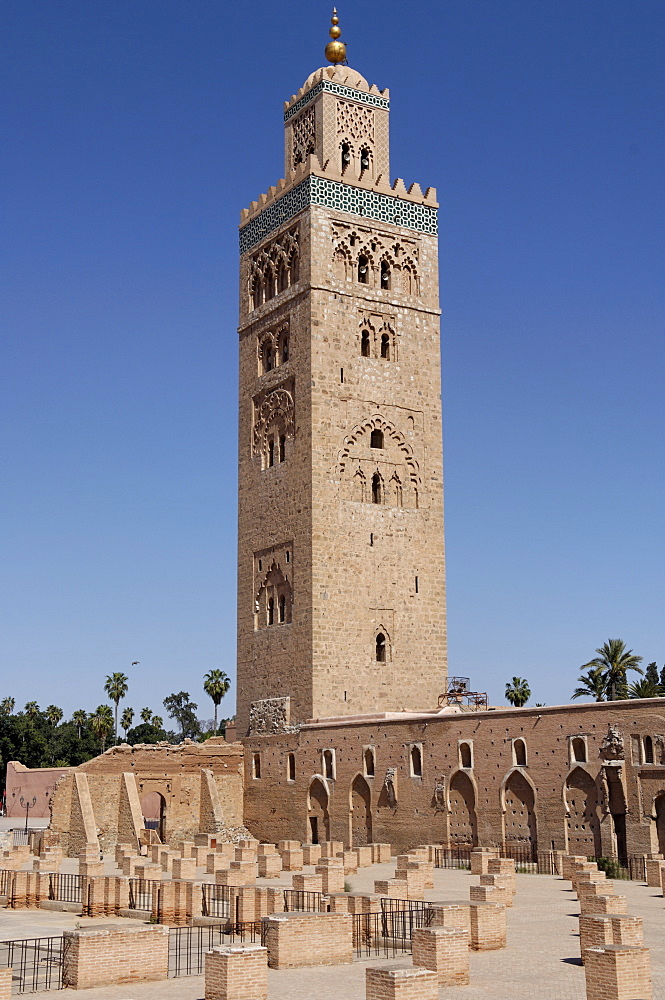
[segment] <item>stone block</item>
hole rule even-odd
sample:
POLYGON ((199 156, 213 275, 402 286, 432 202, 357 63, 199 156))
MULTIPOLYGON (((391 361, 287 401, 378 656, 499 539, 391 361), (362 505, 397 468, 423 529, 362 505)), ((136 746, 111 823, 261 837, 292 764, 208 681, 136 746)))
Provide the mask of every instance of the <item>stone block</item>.
POLYGON ((439 986, 437 972, 414 966, 405 962, 392 962, 378 966, 367 966, 365 976, 365 1000, 439 1000, 439 986))
POLYGON ((163 980, 168 976, 168 951, 169 931, 167 927, 156 925, 134 924, 128 920, 128 927, 107 926, 101 925, 64 932, 65 943, 63 969, 63 987, 77 989, 144 981, 163 980))
POLYGON ((475 901, 471 900, 470 905, 470 945, 472 949, 478 951, 497 950, 506 947, 506 907, 500 903, 475 901))
POLYGON ((644 946, 643 931, 643 921, 641 917, 623 914, 586 914, 579 917, 580 938, 580 952, 583 963, 586 948, 611 944, 619 945, 623 944, 640 947, 644 946))
POLYGON ((463 927, 429 927, 427 928, 414 928, 412 936, 412 958, 414 966, 421 966, 437 973, 439 986, 465 985, 469 983, 469 932, 463 927))
POLYGON ((267 949, 258 944, 216 946, 205 956, 205 1000, 267 1000, 268 993, 267 974, 267 949))
POLYGON ((172 875, 174 880, 193 879, 196 877, 196 868, 197 870, 196 860, 189 856, 184 857, 174 857, 172 864, 172 875))
POLYGON ((477 848, 470 852, 471 875, 487 874, 489 870, 488 865, 489 860, 498 858, 498 850, 487 848, 477 848))
POLYGON ((299 847, 298 849, 284 849, 280 850, 280 854, 282 861, 282 866, 284 871, 298 871, 302 870, 304 864, 303 851, 299 847))
POLYGON ((322 881, 323 875, 317 874, 295 873, 292 878, 292 885, 294 890, 299 891, 317 891, 322 892, 322 881))
POLYGON ((344 891, 344 884, 345 880, 343 867, 321 866, 315 866, 315 874, 321 877, 322 891, 327 895, 331 893, 344 891))
POLYGON ((447 927, 460 928, 467 931, 470 941, 471 930, 470 903, 466 901, 447 901, 445 902, 437 902, 432 905, 431 927, 447 927))
POLYGON ((333 965, 351 963, 353 955, 353 917, 343 913, 331 913, 293 912, 263 917, 270 967, 277 969, 324 965, 333 965))
POLYGON ((216 852, 207 854, 206 861, 206 874, 214 874, 219 871, 227 869, 230 863, 230 859, 216 852))
POLYGON ((662 889, 662 873, 665 866, 665 862, 657 859, 646 859, 645 863, 646 869, 646 883, 648 887, 662 889))
POLYGON ((332 858, 340 856, 343 853, 344 847, 343 843, 338 841, 325 841, 320 844, 321 850, 321 858, 331 857, 332 858))
POLYGON ((380 843, 373 843, 369 845, 372 851, 372 863, 388 863, 391 859, 392 850, 390 844, 380 843))
POLYGON ((176 849, 181 858, 191 858, 193 855, 193 851, 195 846, 194 841, 185 840, 177 842, 176 849))
POLYGON ((278 877, 282 870, 282 859, 276 851, 274 854, 263 855, 258 857, 258 876, 264 878, 269 878, 278 877))
POLYGON ((321 846, 318 844, 304 844, 302 848, 303 852, 303 861, 304 865, 314 865, 318 864, 321 857, 321 846))
POLYGON ((285 851, 300 850, 301 848, 301 842, 294 840, 282 840, 277 843, 277 848, 279 852, 285 851))
POLYGON ((589 914, 596 913, 603 914, 612 913, 623 914, 627 913, 627 901, 625 896, 621 895, 604 895, 592 896, 585 896, 580 899, 580 906, 581 914, 589 914))
POLYGON ((406 881, 395 879, 390 879, 386 880, 375 880, 374 885, 374 892, 380 896, 399 899, 408 899, 408 886, 406 881))
POLYGON ((605 945, 586 948, 584 961, 587 1000, 653 1000, 649 950, 643 947, 633 947, 626 945, 605 945))
POLYGON ((360 868, 370 867, 373 863, 372 858, 372 847, 368 845, 355 848, 354 851, 356 858, 357 867, 360 868))
POLYGON ((260 843, 257 848, 256 852, 258 857, 271 856, 275 856, 278 852, 276 847, 274 844, 266 843, 260 843))

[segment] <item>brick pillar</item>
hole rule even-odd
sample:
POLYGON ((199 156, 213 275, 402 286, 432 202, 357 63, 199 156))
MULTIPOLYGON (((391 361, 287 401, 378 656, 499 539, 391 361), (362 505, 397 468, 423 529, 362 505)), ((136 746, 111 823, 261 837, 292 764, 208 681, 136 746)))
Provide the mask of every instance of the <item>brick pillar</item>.
POLYGON ((661 873, 665 863, 661 860, 647 859, 645 863, 646 869, 646 882, 647 886, 661 889, 662 885, 662 877, 661 873))
POLYGON ((488 863, 490 858, 498 858, 498 851, 488 848, 476 848, 470 853, 471 870, 471 874, 476 875, 487 874, 488 870, 488 863))
POLYGON ((158 897, 158 905, 156 917, 157 921, 162 924, 173 925, 175 921, 176 900, 175 885, 172 881, 161 882, 159 888, 158 897))
POLYGON ((506 947, 506 909, 504 905, 499 903, 470 901, 470 908, 471 948, 478 951, 495 950, 506 947))
POLYGON ((344 892, 344 870, 342 866, 317 866, 315 869, 315 874, 321 877, 321 891, 327 895, 331 893, 340 892, 344 892))
POLYGON ((652 987, 649 952, 647 948, 633 947, 626 945, 607 945, 588 948, 585 953, 586 1000, 652 1000, 652 987))
POLYGON ((12 980, 13 970, 10 968, 0 969, 0 1000, 11 1000, 12 992, 12 980))
POLYGON ((404 962, 393 962, 379 966, 370 966, 366 967, 365 996, 366 1000, 439 1000, 439 987, 437 973, 423 968, 417 968, 404 962))
POLYGON ((63 988, 82 989, 124 983, 167 979, 169 928, 153 925, 146 925, 127 921, 128 926, 119 928, 106 926, 84 928, 64 932, 65 943, 63 969, 63 988))
POLYGON ((305 865, 317 865, 321 857, 321 845, 317 844, 303 844, 302 851, 303 849, 303 861, 305 865))
POLYGON ((580 904, 581 914, 602 913, 600 914, 614 913, 623 914, 627 913, 627 901, 625 896, 621 895, 585 895, 580 900, 580 904))
POLYGON ((443 903, 434 903, 431 909, 432 915, 430 927, 447 927, 460 928, 467 931, 470 939, 471 928, 470 903, 465 901, 452 901, 443 903))
POLYGON ((217 946, 205 956, 205 1000, 267 1000, 267 949, 257 944, 250 944, 242 946, 217 946))
POLYGON ((579 920, 580 934, 580 950, 583 963, 586 949, 593 947, 612 944, 644 947, 643 930, 643 921, 641 917, 622 914, 589 914, 580 916, 579 920))
POLYGON ((125 910, 129 909, 129 879, 122 877, 116 877, 114 880, 114 907, 116 915, 119 915, 121 910, 125 910))
POLYGON ((237 903, 238 921, 242 923, 247 922, 252 922, 259 918, 257 894, 258 890, 254 887, 242 887, 237 890, 238 905, 237 903))
POLYGON ((346 964, 353 960, 353 919, 351 915, 340 913, 291 912, 268 916, 262 919, 266 929, 266 945, 269 957, 269 966, 276 969, 309 966, 346 964))
POLYGON ((372 850, 372 863, 385 863, 390 862, 392 850, 390 844, 380 843, 373 843, 369 845, 372 850))
POLYGON ((16 871, 13 875, 8 903, 11 908, 25 908, 27 897, 27 877, 28 873, 16 871))
POLYGON ((414 928, 412 938, 412 958, 414 966, 421 966, 437 973, 439 986, 464 985, 469 984, 469 934, 465 929, 450 927, 414 928))

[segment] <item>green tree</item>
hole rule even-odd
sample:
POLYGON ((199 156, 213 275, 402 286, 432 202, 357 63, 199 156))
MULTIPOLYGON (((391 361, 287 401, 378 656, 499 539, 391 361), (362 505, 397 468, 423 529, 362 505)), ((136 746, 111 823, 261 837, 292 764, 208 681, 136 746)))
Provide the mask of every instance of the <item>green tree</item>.
POLYGON ((655 687, 659 687, 659 695, 665 694, 662 688, 656 661, 649 663, 645 669, 644 679, 649 682, 655 687))
POLYGON ((231 682, 227 675, 221 670, 217 669, 213 669, 205 674, 203 688, 206 694, 208 694, 214 705, 214 729, 217 734, 218 726, 217 718, 218 716, 218 707, 222 699, 230 689, 231 682))
POLYGON ((89 724, 92 731, 98 738, 100 743, 101 753, 104 753, 108 736, 113 732, 114 724, 114 719, 112 709, 107 705, 99 705, 94 713, 89 720, 89 724))
POLYGON ((107 676, 104 688, 105 691, 114 704, 115 708, 115 722, 114 731, 116 743, 118 739, 118 711, 119 701, 127 695, 128 687, 128 680, 127 676, 120 672, 115 672, 107 676))
POLYGON ((53 705, 49 705, 46 709, 44 714, 51 726, 55 728, 59 724, 63 717, 63 710, 57 706, 53 705))
POLYGON ((163 718, 157 715, 153 715, 151 721, 151 725, 157 730, 163 730, 163 718))
POLYGON ((190 701, 189 692, 182 691, 168 696, 162 701, 169 717, 175 719, 180 729, 181 740, 187 737, 193 738, 199 735, 200 726, 195 713, 199 705, 190 701))
POLYGON ((74 712, 72 716, 72 723, 77 727, 78 737, 80 741, 83 729, 86 725, 88 720, 88 715, 82 708, 74 712))
POLYGON ((665 665, 664 665, 661 670, 660 675, 660 684, 664 691, 665 691, 665 665))
POLYGON ((628 685, 628 697, 632 699, 645 698, 654 698, 662 696, 662 690, 659 683, 653 683, 653 681, 645 677, 628 685))
POLYGON ((509 702, 516 707, 523 707, 531 696, 531 692, 527 680, 519 677, 513 677, 511 682, 506 684, 505 695, 509 702))
POLYGON ((145 724, 150 724, 153 714, 151 710, 147 707, 146 707, 141 710, 140 715, 141 720, 145 724))
POLYGON ((634 654, 632 650, 626 649, 625 642, 620 639, 610 639, 596 650, 597 656, 582 666, 581 670, 598 668, 603 671, 606 689, 609 694, 609 700, 616 700, 628 697, 627 684, 627 670, 634 670, 642 675, 642 671, 638 664, 642 661, 642 657, 634 654))
MULTIPOLYGON (((142 723, 128 731, 126 738, 127 742, 133 745, 138 744, 154 744, 167 739, 167 734, 161 726, 157 727, 152 723, 142 723)), ((153 717, 160 721, 159 717, 153 717)))
POLYGON ((35 701, 29 701, 25 706, 25 713, 31 723, 34 723, 38 717, 40 713, 39 704, 35 701))
POLYGON ((586 673, 581 675, 578 679, 579 686, 574 691, 572 698, 575 699, 582 697, 593 697, 596 702, 600 702, 605 700, 606 686, 605 675, 602 667, 589 668, 586 673))
POLYGON ((120 723, 125 734, 125 741, 127 738, 127 731, 131 728, 134 717, 134 710, 130 707, 126 707, 122 714, 120 723))
POLYGON ((12 714, 14 710, 15 704, 15 699, 12 697, 5 697, 0 704, 0 712, 8 716, 12 714))

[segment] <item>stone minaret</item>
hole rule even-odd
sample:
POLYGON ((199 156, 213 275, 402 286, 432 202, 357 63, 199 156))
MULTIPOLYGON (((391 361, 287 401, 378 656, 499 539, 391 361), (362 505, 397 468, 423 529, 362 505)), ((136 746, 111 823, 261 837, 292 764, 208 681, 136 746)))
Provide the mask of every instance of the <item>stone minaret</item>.
POLYGON ((238 628, 238 733, 252 731, 269 731, 312 718, 434 708, 446 685, 446 640, 436 192, 389 181, 389 96, 347 66, 337 65, 316 70, 285 106, 285 177, 241 215, 238 628))

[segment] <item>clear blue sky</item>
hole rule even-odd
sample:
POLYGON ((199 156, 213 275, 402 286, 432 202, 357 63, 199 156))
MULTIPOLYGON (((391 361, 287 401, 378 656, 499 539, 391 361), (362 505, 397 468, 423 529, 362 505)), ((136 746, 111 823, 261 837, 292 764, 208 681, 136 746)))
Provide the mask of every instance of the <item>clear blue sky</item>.
MULTIPOLYGON (((5 0, 3 7, 1 386, 2 467, 1 695, 92 710, 103 698, 103 677, 116 669, 130 674, 129 705, 160 710, 163 696, 185 687, 208 718, 213 708, 200 689, 204 672, 215 666, 235 675, 237 234, 238 212, 282 175, 282 104, 322 62, 329 3, 231 4, 198 0, 5 0)), ((665 131, 665 4, 660 0, 446 0, 413 5, 375 0, 339 9, 351 65, 392 95, 392 175, 437 187, 440 197, 450 668, 501 702, 505 681, 515 674, 529 678, 534 699, 552 704, 568 700, 581 665, 607 637, 621 637, 647 660, 665 661, 663 499, 665 131)), ((235 690, 221 710, 232 714, 235 690)))

